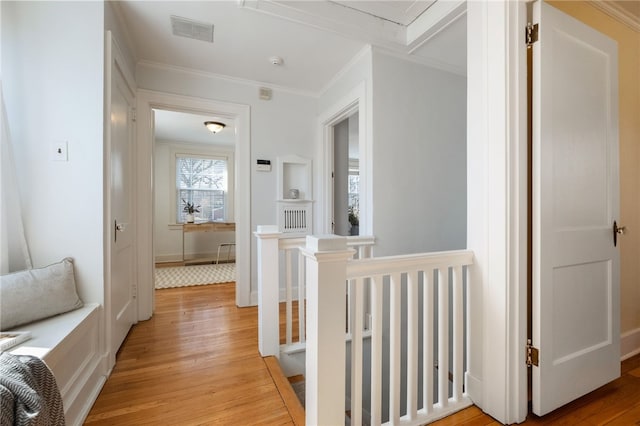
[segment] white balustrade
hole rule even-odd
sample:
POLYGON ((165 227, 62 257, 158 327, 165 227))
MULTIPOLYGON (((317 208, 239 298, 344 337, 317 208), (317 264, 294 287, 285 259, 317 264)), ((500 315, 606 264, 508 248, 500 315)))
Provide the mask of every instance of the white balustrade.
POLYGON ((465 326, 464 321, 466 308, 463 302, 464 285, 468 285, 468 275, 462 272, 473 264, 473 252, 464 250, 458 251, 351 260, 347 264, 346 279, 358 302, 352 304, 351 316, 353 320, 351 366, 351 424, 398 424, 416 425, 428 423, 471 405, 471 401, 464 395, 465 326), (365 286, 365 282, 370 284, 372 323, 370 333, 371 345, 369 370, 365 372, 361 345, 356 340, 368 338, 354 330, 363 327, 357 323, 362 305, 357 295, 365 286), (387 377, 383 378, 383 351, 388 351, 389 368, 387 377), (371 375, 371 386, 362 393, 362 377, 371 375), (388 400, 383 401, 382 382, 389 383, 388 400), (384 326, 388 320, 388 345, 383 344, 384 326), (389 314, 388 319, 383 318, 384 303, 388 303, 389 314), (386 290, 389 295, 388 302, 382 299, 386 290), (371 401, 368 407, 363 407, 363 400, 371 401))
POLYGON ((465 290, 470 284, 466 269, 472 266, 473 253, 467 250, 371 258, 373 239, 365 237, 309 236, 305 238, 285 238, 272 227, 261 227, 256 234, 258 242, 259 301, 271 306, 259 306, 260 350, 263 355, 280 355, 288 350, 306 351, 306 408, 307 424, 344 424, 345 411, 350 411, 351 425, 370 424, 423 424, 448 415, 472 404, 464 392, 465 356, 465 290), (282 302, 285 310, 285 343, 280 345, 278 313, 282 302), (298 338, 294 337, 294 302, 298 305, 298 338), (350 388, 345 381, 346 371, 350 372, 350 388), (279 291, 282 276, 284 301, 279 291), (281 260, 285 270, 278 271, 281 260), (350 346, 350 357, 345 357, 350 346))

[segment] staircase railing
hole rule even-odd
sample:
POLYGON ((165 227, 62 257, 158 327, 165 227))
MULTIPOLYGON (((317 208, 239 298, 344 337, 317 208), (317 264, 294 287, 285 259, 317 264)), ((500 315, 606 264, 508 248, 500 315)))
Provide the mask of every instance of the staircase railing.
MULTIPOLYGON (((301 252, 305 259, 298 259, 298 281, 284 292, 293 299, 296 291, 298 307, 302 306, 303 314, 298 316, 300 339, 289 338, 291 332, 285 331, 284 347, 297 344, 305 346, 306 424, 344 424, 346 414, 353 425, 370 424, 423 424, 445 416, 470 405, 471 401, 466 396, 464 383, 467 354, 467 316, 466 290, 470 284, 468 269, 473 265, 473 253, 468 250, 399 256, 354 259, 355 250, 348 247, 346 238, 333 236, 308 236, 301 252)), ((272 350, 277 357, 280 353, 279 330, 266 324, 277 324, 279 271, 279 251, 300 247, 301 241, 280 242, 276 230, 267 228, 256 234, 259 240, 259 301, 271 300, 272 305, 259 307, 261 328, 270 328, 260 331, 260 350, 272 350), (273 322, 264 323, 265 311, 269 311, 273 322)))
MULTIPOLYGON (((279 233, 277 226, 259 226, 255 234, 258 240, 258 294, 259 316, 259 348, 263 357, 273 355, 280 358, 281 354, 305 350, 306 332, 306 291, 305 260, 300 251, 306 244, 306 237, 291 237, 284 233, 279 233), (284 310, 285 323, 280 322, 280 309, 284 310)), ((366 236, 346 236, 348 247, 354 249, 354 258, 370 258, 375 239, 366 236)), ((369 315, 367 309, 362 314, 365 318, 369 315)), ((291 372, 290 368, 284 367, 285 371, 291 372)), ((303 370, 295 373, 303 374, 303 370)))

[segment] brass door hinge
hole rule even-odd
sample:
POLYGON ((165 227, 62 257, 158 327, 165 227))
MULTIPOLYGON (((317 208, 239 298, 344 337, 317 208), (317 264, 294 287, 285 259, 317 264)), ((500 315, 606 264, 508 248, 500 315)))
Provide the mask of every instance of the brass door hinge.
POLYGON ((539 349, 534 347, 532 344, 531 338, 527 340, 526 351, 526 365, 529 367, 534 366, 538 366, 539 364, 539 349))
POLYGON ((526 27, 525 33, 525 37, 527 48, 531 48, 533 44, 534 43, 538 41, 539 33, 539 24, 536 24, 528 23, 526 27))

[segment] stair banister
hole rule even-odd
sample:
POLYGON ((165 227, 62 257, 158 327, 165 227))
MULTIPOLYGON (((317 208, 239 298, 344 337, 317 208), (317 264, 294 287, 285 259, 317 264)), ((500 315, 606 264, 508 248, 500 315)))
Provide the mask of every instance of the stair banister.
POLYGON ((282 234, 278 230, 277 225, 263 225, 257 227, 257 231, 253 234, 257 237, 257 267, 258 289, 258 313, 259 333, 258 340, 259 350, 262 356, 280 356, 279 315, 279 240, 282 234))
POLYGON ((346 317, 345 310, 347 260, 352 258, 355 251, 347 248, 346 238, 333 235, 325 236, 306 236, 306 247, 301 250, 306 260, 307 314, 306 391, 305 389, 306 425, 335 425, 344 424, 345 408, 345 392, 346 388, 345 377, 346 368, 344 360, 346 355, 345 342, 346 317))

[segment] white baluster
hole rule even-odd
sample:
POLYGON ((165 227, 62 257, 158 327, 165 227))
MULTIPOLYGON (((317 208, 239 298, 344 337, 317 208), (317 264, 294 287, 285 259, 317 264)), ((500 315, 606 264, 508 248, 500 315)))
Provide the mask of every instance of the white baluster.
POLYGON ((433 300, 434 296, 433 277, 433 269, 427 269, 423 274, 423 408, 426 414, 430 414, 433 410, 434 399, 433 390, 434 383, 433 379, 434 375, 434 338, 433 333, 434 323, 434 309, 433 300))
POLYGON ((286 320, 285 324, 286 334, 286 344, 292 344, 292 250, 288 248, 285 252, 285 272, 286 276, 285 285, 285 304, 286 320))
POLYGON ((376 276, 371 278, 372 291, 371 292, 371 313, 372 317, 371 332, 371 421, 371 425, 381 425, 382 380, 382 346, 383 324, 382 320, 383 312, 383 288, 382 277, 376 276))
POLYGON ((462 375, 463 369, 463 312, 462 277, 462 266, 457 266, 453 268, 453 337, 454 340, 453 345, 453 399, 456 403, 461 400, 463 392, 463 379, 462 375))
POLYGON ((395 273, 390 276, 390 352, 389 356, 390 368, 390 376, 389 415, 389 421, 393 424, 398 424, 400 416, 401 372, 401 295, 401 277, 400 273, 395 273))
POLYGON ((449 310, 448 301, 449 297, 448 284, 448 267, 439 267, 438 274, 438 366, 438 403, 443 408, 448 406, 449 382, 448 376, 449 370, 449 361, 448 357, 449 349, 449 318, 448 314, 449 310))
POLYGON ((362 373, 363 351, 363 338, 362 334, 363 328, 363 318, 362 314, 364 298, 363 299, 362 280, 350 280, 349 285, 350 286, 352 319, 351 332, 352 337, 351 344, 351 424, 357 426, 362 424, 362 373))
POLYGON ((414 420, 417 414, 418 384, 418 292, 418 271, 411 271, 407 273, 407 372, 406 370, 407 378, 406 384, 407 388, 407 415, 410 420, 414 420))
POLYGON ((298 250, 298 303, 299 337, 299 342, 305 342, 306 338, 305 337, 305 312, 306 308, 305 303, 305 289, 306 285, 305 280, 305 265, 304 258, 298 250))

